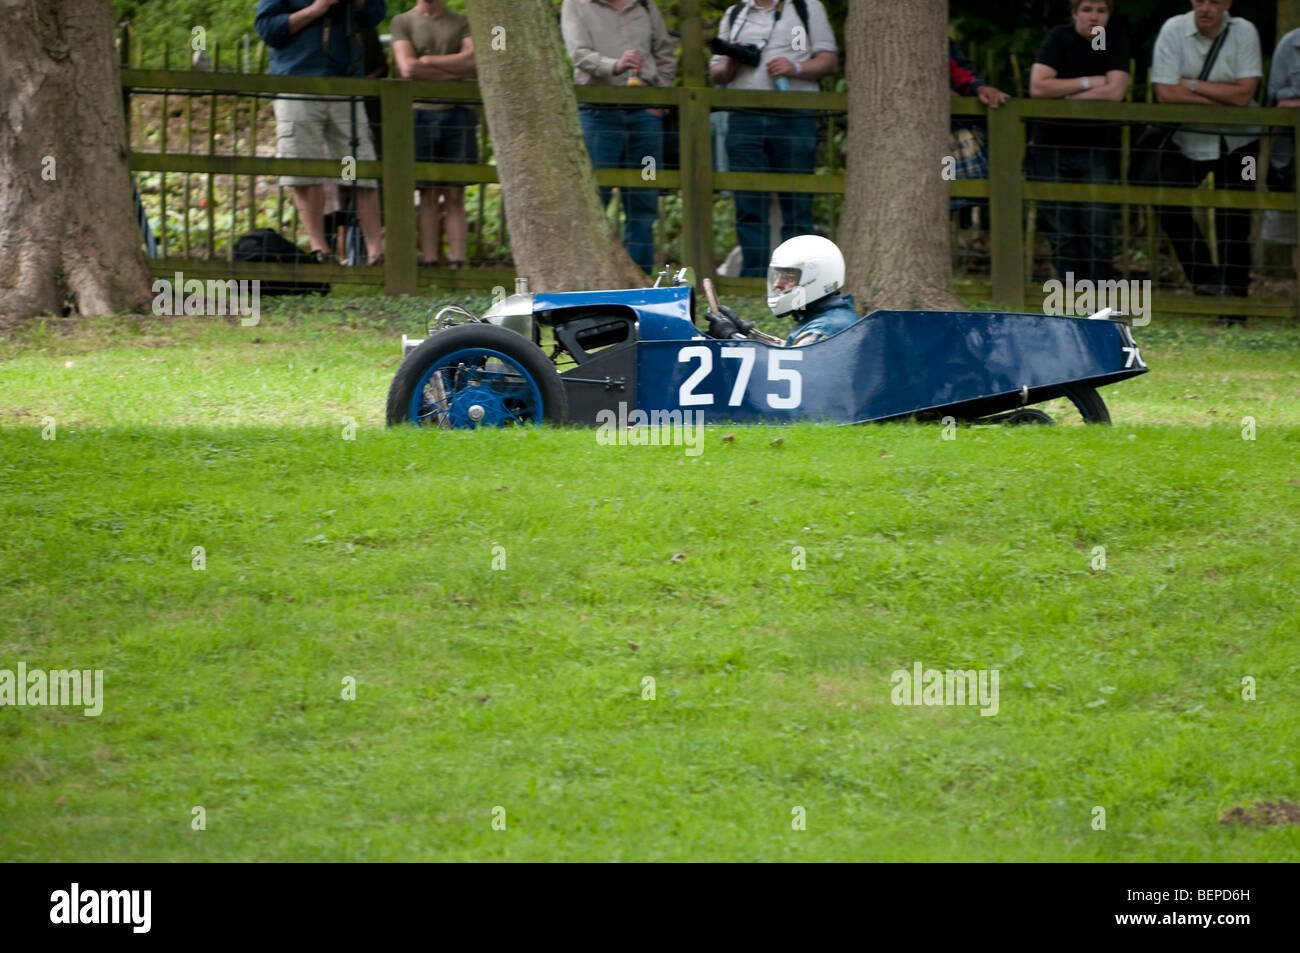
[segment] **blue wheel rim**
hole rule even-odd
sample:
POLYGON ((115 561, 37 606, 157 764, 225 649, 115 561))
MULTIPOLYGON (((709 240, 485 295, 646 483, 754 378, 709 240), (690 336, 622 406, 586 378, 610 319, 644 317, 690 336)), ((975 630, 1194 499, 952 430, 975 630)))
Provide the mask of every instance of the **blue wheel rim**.
POLYGON ((413 392, 409 411, 411 421, 420 425, 465 429, 481 427, 500 427, 515 423, 540 424, 544 412, 540 391, 532 376, 517 360, 495 350, 486 348, 464 348, 441 357, 424 372, 413 392))

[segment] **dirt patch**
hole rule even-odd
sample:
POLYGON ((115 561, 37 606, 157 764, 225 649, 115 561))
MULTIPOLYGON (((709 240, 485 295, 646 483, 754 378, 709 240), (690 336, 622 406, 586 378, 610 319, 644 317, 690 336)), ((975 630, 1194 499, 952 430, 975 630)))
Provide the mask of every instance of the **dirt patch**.
POLYGON ((1259 826, 1300 826, 1300 805, 1286 800, 1281 800, 1274 802, 1255 802, 1253 809, 1239 805, 1225 812, 1220 819, 1220 823, 1226 825, 1259 826))

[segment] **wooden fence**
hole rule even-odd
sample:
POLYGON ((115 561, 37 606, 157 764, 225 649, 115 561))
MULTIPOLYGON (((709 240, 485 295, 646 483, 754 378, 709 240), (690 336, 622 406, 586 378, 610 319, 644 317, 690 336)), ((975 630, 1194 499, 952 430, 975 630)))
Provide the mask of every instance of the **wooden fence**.
MULTIPOLYGON (((184 95, 187 109, 194 96, 266 97, 286 93, 379 98, 384 142, 381 161, 356 163, 355 176, 383 180, 386 261, 380 266, 246 264, 170 254, 151 262, 157 276, 183 271, 196 278, 245 278, 382 284, 388 294, 411 294, 435 280, 440 289, 512 287, 513 269, 478 268, 430 273, 417 267, 414 186, 416 179, 468 183, 496 183, 495 166, 414 163, 413 105, 417 98, 479 103, 477 83, 277 76, 219 71, 214 72, 123 67, 121 80, 130 118, 132 96, 162 93, 165 117, 168 96, 184 95)), ((952 115, 988 118, 989 179, 948 182, 951 196, 988 200, 990 217, 990 281, 968 283, 963 290, 1006 309, 1036 308, 1043 291, 1031 283, 1032 255, 1026 255, 1026 203, 1049 201, 1114 203, 1127 211, 1129 207, 1178 206, 1300 211, 1300 193, 1269 193, 1263 190, 1266 157, 1260 157, 1259 191, 1245 191, 1096 184, 1028 182, 1022 174, 1026 119, 1055 118, 1140 123, 1177 121, 1290 127, 1300 156, 1300 110, 1015 99, 992 111, 972 99, 951 100, 952 115)), ((811 175, 714 172, 709 116, 712 111, 737 108, 808 109, 843 115, 848 106, 845 93, 797 94, 716 89, 706 86, 699 17, 683 17, 683 34, 694 31, 698 44, 683 36, 682 85, 668 88, 578 87, 578 102, 676 107, 680 119, 680 169, 657 169, 655 187, 681 194, 683 260, 700 275, 714 273, 713 212, 717 190, 743 190, 844 194, 843 172, 811 175)), ((164 209, 168 175, 207 175, 208 237, 213 235, 212 176, 248 177, 255 221, 254 181, 257 176, 304 175, 338 178, 341 164, 335 160, 285 159, 256 155, 256 107, 252 111, 247 155, 217 153, 214 146, 214 109, 209 108, 206 152, 171 151, 164 122, 158 152, 132 151, 129 162, 133 171, 160 173, 164 209)), ((1151 307, 1158 312, 1295 317, 1298 296, 1215 299, 1157 288, 1151 307)), ((644 187, 641 169, 596 170, 600 185, 644 187)), ((718 289, 731 294, 762 294, 760 279, 721 278, 718 289)), ((1123 127, 1122 168, 1127 170, 1128 146, 1136 125, 1123 127)), ((1148 250, 1153 263, 1156 238, 1152 225, 1148 250)))

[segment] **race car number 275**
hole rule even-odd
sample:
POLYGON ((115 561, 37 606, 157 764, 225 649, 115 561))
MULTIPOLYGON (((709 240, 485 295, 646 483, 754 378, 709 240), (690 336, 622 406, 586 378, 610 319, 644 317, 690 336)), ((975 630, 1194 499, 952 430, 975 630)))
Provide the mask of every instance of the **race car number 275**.
MULTIPOLYGON (((735 361, 735 376, 727 400, 727 406, 740 406, 754 376, 754 367, 759 354, 765 355, 767 379, 754 382, 756 387, 761 388, 767 406, 774 409, 796 409, 802 404, 802 378, 799 369, 785 365, 800 363, 803 355, 798 349, 783 350, 753 347, 725 346, 718 349, 721 362, 735 361)), ((718 380, 708 381, 714 371, 714 350, 706 346, 687 346, 678 351, 678 363, 698 363, 679 388, 679 403, 682 407, 715 405, 715 395, 712 390, 718 388, 718 380)), ((724 366, 718 369, 724 384, 730 369, 724 366)))

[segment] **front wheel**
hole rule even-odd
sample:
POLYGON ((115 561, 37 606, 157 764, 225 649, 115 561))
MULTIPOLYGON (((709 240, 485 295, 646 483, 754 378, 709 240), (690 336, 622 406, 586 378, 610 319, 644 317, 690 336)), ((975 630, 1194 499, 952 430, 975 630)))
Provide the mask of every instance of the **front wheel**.
POLYGON ((567 416, 567 402, 563 385, 553 363, 537 345, 511 330, 491 325, 478 323, 453 326, 427 339, 407 356, 392 381, 387 402, 387 422, 390 426, 405 423, 442 428, 469 429, 480 427, 542 422, 563 423, 567 416))

